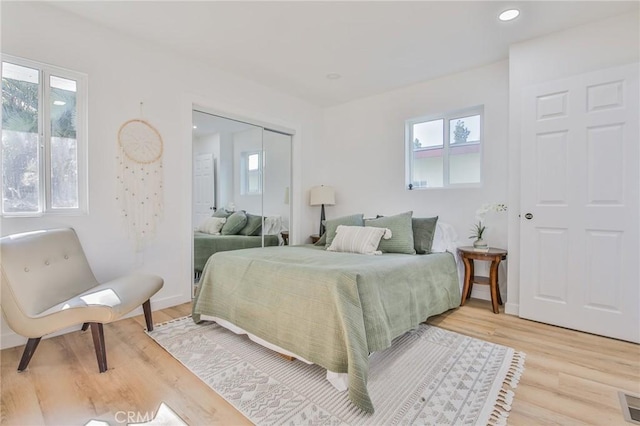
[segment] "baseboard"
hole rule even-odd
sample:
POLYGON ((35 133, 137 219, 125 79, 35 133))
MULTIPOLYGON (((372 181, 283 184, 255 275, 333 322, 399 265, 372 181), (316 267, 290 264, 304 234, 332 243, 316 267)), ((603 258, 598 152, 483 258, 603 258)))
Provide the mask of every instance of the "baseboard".
MULTIPOLYGON (((11 331, 0 336, 0 349, 5 349, 18 346, 24 345, 27 341, 27 339, 11 331)), ((46 337, 53 337, 58 335, 65 334, 72 331, 80 329, 79 327, 72 329, 67 329, 60 331, 46 337)))
POLYGON ((517 303, 513 303, 507 302, 505 305, 505 314, 513 315, 515 316, 519 316, 519 304, 517 303))
MULTIPOLYGON (((157 300, 153 298, 151 303, 152 311, 156 311, 185 303, 191 301, 191 296, 188 291, 186 294, 182 295, 171 296, 157 300)), ((23 345, 27 342, 27 338, 24 337, 17 334, 12 331, 8 331, 0 335, 0 350, 23 345)), ((43 339, 46 339, 57 336, 80 330, 81 325, 79 325, 61 330, 43 337, 43 339)), ((143 315, 142 307, 140 306, 122 318, 123 319, 139 315, 143 315)))

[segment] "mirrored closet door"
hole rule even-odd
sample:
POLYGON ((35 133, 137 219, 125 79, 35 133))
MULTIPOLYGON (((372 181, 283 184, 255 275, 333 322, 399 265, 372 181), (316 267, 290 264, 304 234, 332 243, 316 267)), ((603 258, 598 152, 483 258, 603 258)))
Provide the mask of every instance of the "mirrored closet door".
POLYGON ((266 246, 283 245, 288 243, 291 224, 291 135, 248 123, 194 110, 193 115, 193 204, 192 209, 194 274, 197 279, 208 259, 214 252, 266 246))
POLYGON ((264 129, 263 136, 263 187, 262 208, 265 222, 264 227, 266 235, 273 235, 279 232, 280 244, 288 244, 291 225, 291 158, 291 135, 264 129))

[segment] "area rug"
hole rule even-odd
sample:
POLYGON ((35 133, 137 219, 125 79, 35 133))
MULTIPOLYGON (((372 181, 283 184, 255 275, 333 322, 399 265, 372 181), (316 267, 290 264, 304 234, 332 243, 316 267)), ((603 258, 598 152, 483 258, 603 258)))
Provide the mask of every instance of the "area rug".
POLYGON ((309 365, 297 360, 289 361, 243 336, 235 334, 213 322, 195 324, 189 316, 156 326, 150 336, 192 372, 257 425, 307 424, 322 425, 396 425, 505 425, 513 398, 513 392, 524 369, 525 355, 512 349, 424 324, 396 339, 388 350, 371 354, 368 389, 376 411, 372 414, 364 413, 350 402, 346 392, 338 392, 326 379, 326 370, 316 365, 309 365))

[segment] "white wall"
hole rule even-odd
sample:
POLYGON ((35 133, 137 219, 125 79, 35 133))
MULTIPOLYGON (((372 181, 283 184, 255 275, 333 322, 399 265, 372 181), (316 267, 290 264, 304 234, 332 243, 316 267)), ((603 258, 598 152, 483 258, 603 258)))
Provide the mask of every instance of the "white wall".
MULTIPOLYGON (((438 216, 455 227, 462 241, 470 243, 467 237, 475 219, 475 212, 483 203, 506 202, 507 194, 508 78, 508 61, 502 61, 487 66, 429 81, 331 108, 325 110, 322 143, 308 147, 303 158, 305 169, 303 184, 305 192, 303 215, 307 220, 303 224, 302 233, 316 234, 320 208, 308 206, 308 191, 311 186, 323 184, 333 186, 336 191, 336 206, 326 206, 327 218, 362 212, 365 216, 388 215, 413 209, 415 217, 438 216), (405 190, 405 120, 416 117, 457 110, 484 104, 483 186, 474 188, 405 190)), ((486 216, 486 238, 492 246, 507 247, 507 215, 495 213, 486 216)))
POLYGON ((509 127, 509 171, 508 175, 509 189, 509 240, 508 301, 505 307, 506 312, 517 314, 519 302, 519 273, 520 220, 518 216, 520 212, 520 168, 521 96, 525 87, 548 81, 556 80, 591 71, 639 61, 640 46, 639 42, 640 26, 638 13, 629 13, 624 15, 581 26, 511 46, 509 54, 509 88, 510 92, 509 127))
MULTIPOLYGON (((300 179, 300 158, 303 145, 312 144, 318 129, 319 109, 307 103, 222 72, 152 44, 125 36, 42 3, 24 2, 4 2, 2 6, 2 52, 87 73, 89 78, 89 215, 73 217, 2 218, 2 235, 42 228, 72 225, 77 231, 98 280, 104 280, 136 270, 158 274, 165 278, 164 288, 152 300, 152 309, 170 306, 190 300, 191 252, 192 107, 194 103, 213 109, 295 129, 294 146, 294 179, 300 179), (119 126, 126 120, 140 116, 140 102, 144 103, 142 116, 158 129, 164 139, 164 219, 160 225, 156 239, 141 254, 136 254, 121 224, 115 199, 116 183, 116 137, 119 126)), ((16 345, 25 341, 9 331, 3 321, 0 340, 3 347, 16 345)), ((300 193, 292 192, 292 199, 299 200, 300 193)), ((297 212, 294 208, 294 228, 297 212)))

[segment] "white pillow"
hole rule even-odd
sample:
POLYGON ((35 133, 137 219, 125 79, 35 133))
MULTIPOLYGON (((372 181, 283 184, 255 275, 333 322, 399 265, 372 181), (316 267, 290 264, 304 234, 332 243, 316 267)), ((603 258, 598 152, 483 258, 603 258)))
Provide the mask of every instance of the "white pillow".
POLYGON ((216 235, 220 234, 220 232, 227 219, 218 217, 209 217, 200 225, 199 230, 201 232, 216 235))
POLYGON ((432 252, 444 252, 448 251, 455 253, 456 251, 458 236, 453 226, 445 222, 439 220, 437 223, 432 246, 432 252))
POLYGON ((379 255, 383 253, 377 249, 381 238, 390 239, 392 235, 391 230, 387 228, 352 226, 339 225, 336 230, 336 235, 331 244, 327 249, 328 251, 357 253, 371 255, 379 255))
POLYGON ((282 224, 282 220, 280 216, 267 216, 264 220, 262 231, 262 235, 279 235, 283 228, 282 224))

